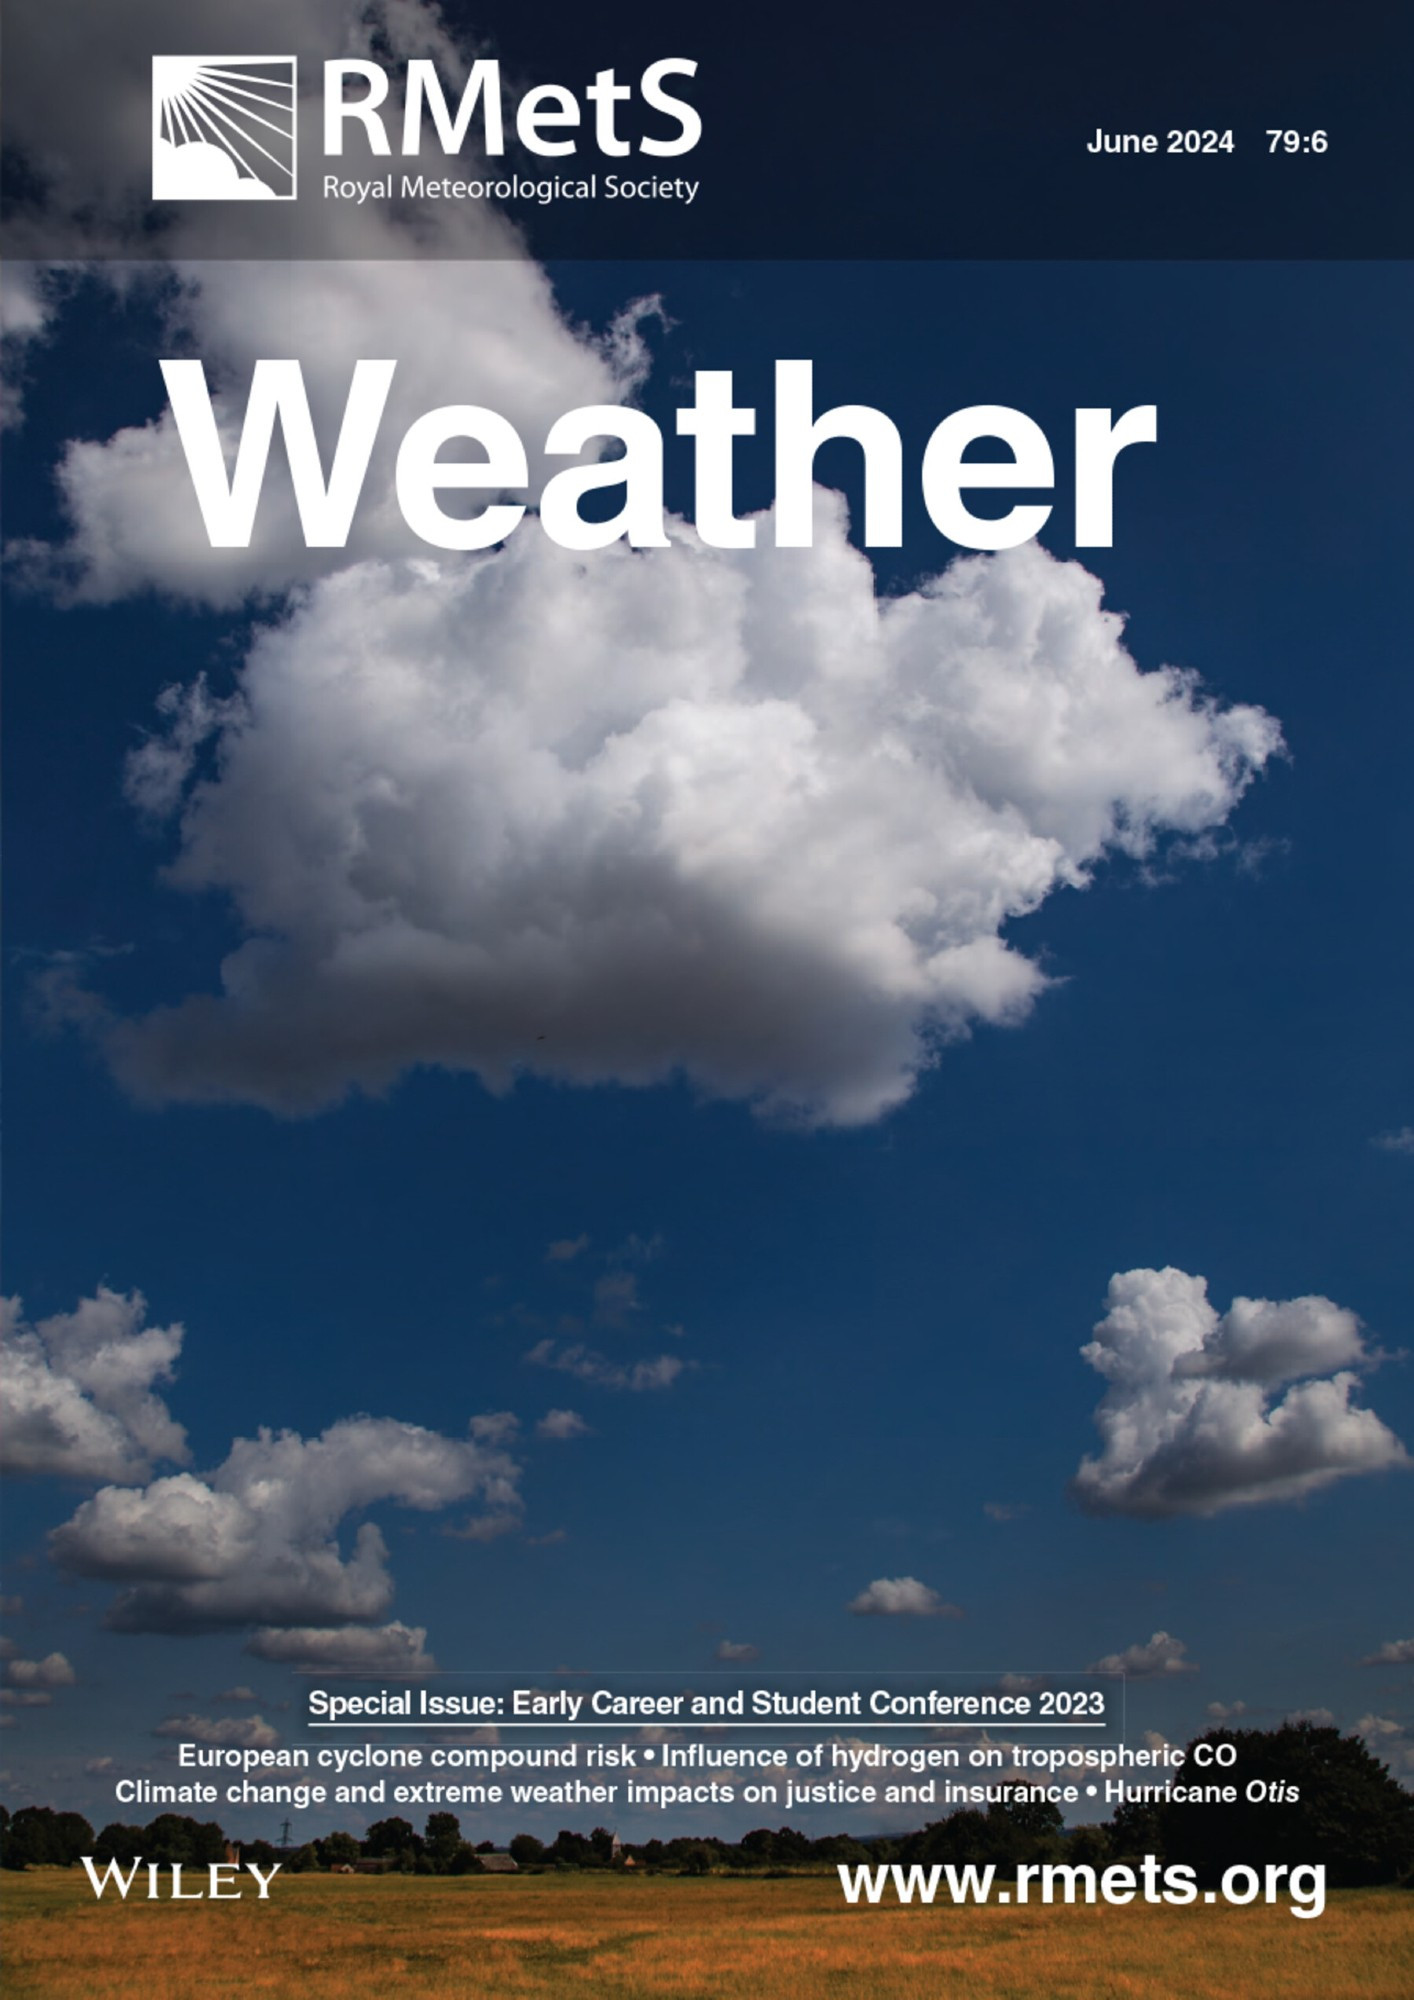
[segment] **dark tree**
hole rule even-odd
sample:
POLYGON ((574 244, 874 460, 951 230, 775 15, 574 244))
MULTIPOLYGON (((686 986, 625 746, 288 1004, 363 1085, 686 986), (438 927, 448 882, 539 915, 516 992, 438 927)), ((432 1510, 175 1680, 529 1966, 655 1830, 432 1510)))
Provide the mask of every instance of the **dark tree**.
POLYGON ((1163 1852, 1168 1861, 1192 1865, 1203 1883, 1216 1881, 1231 1864, 1324 1863, 1329 1887, 1356 1887, 1400 1880, 1414 1870, 1414 1795, 1405 1792, 1359 1738, 1301 1721, 1270 1730, 1213 1730, 1197 1742, 1235 1745, 1237 1762, 1229 1769, 1195 1766, 1191 1752, 1183 1770, 1186 1782, 1228 1779, 1239 1792, 1235 1803, 1166 1803, 1158 1810, 1163 1852), (1266 1798, 1249 1799, 1246 1792, 1259 1785, 1268 1788, 1266 1798))
POLYGON ((410 1863, 423 1850, 423 1842, 411 1824, 403 1818, 395 1816, 374 1823, 369 1827, 363 1843, 363 1853, 371 1858, 391 1857, 401 1861, 405 1856, 410 1863))
POLYGON ((144 1829, 143 1859, 166 1865, 173 1863, 201 1866, 225 1860, 226 1836, 216 1822, 199 1823, 189 1816, 168 1813, 159 1815, 144 1829))
POLYGON ((425 1852, 434 1872, 445 1872, 450 1869, 462 1842, 459 1821, 450 1811, 430 1814, 425 1827, 425 1852))
POLYGON ((845 1863, 851 1864, 868 1863, 871 1859, 870 1850, 861 1842, 851 1836, 840 1834, 820 1837, 812 1845, 812 1860, 834 1864, 845 1863))
POLYGON ((124 1866, 144 1858, 146 1833, 142 1827, 118 1822, 106 1824, 96 1837, 92 1852, 99 1862, 115 1861, 124 1866))
POLYGON ((513 1837, 509 1845, 509 1852, 519 1866, 523 1867, 540 1861, 544 1856, 546 1851, 543 1843, 535 1836, 525 1833, 520 1833, 513 1837))
POLYGON ((359 1859, 361 1850, 356 1837, 344 1831, 335 1831, 316 1842, 319 1853, 320 1864, 326 1868, 342 1865, 351 1865, 359 1859))
POLYGON ((0 1833, 0 1865, 13 1869, 22 1869, 29 1865, 74 1865, 82 1854, 95 1852, 92 1826, 82 1816, 71 1812, 57 1813, 50 1807, 33 1807, 20 1808, 11 1816, 0 1833))
POLYGON ((1013 1804, 992 1804, 985 1813, 972 1807, 960 1810, 902 1840, 900 1859, 905 1863, 991 1863, 1003 1867, 1060 1858, 1064 1850, 1062 1815, 1057 1808, 1045 1802, 1024 1801, 1013 1804))
POLYGON ((1156 1803, 1136 1801, 1120 1805, 1105 1828, 1110 1838, 1113 1855, 1120 1859, 1136 1859, 1151 1854, 1161 1859, 1168 1858, 1165 1844, 1163 1808, 1156 1803))
MULTIPOLYGON (((1109 1830, 1105 1826, 1096 1824, 1082 1824, 1072 1829, 1066 1840, 1065 1861, 1072 1865, 1088 1865, 1101 1868, 1112 1861, 1115 1852, 1109 1830)), ((1140 1849, 1139 1853, 1151 1851, 1140 1849)))

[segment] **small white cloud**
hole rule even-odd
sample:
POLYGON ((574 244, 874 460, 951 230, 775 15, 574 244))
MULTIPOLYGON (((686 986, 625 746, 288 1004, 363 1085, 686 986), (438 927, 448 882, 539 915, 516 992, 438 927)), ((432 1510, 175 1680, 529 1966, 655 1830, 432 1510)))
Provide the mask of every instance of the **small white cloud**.
POLYGON ((520 1419, 511 1412, 491 1412, 475 1415, 470 1421, 469 1429, 471 1435, 477 1442, 492 1446, 504 1445, 516 1436, 520 1428, 520 1419))
POLYGON ((470 1517, 459 1525, 449 1525, 442 1531, 451 1538, 477 1543, 487 1544, 518 1530, 522 1525, 520 1513, 510 1511, 470 1517))
POLYGON ((279 1732, 259 1715, 215 1719, 195 1714, 166 1718, 153 1732, 157 1737, 173 1737, 213 1746, 260 1749, 272 1748, 280 1742, 279 1732))
POLYGON ((627 1324, 630 1316, 642 1310, 642 1302, 638 1293, 637 1275, 632 1270, 617 1269, 603 1274, 594 1284, 594 1318, 602 1325, 620 1328, 627 1324))
POLYGON ((559 1239, 548 1244, 545 1261, 552 1263, 564 1263, 572 1261, 581 1255, 590 1245, 590 1238, 586 1233, 572 1238, 559 1239))
POLYGON ((1153 1679, 1193 1673, 1198 1670, 1196 1664, 1186 1658, 1186 1644, 1164 1631, 1158 1631, 1146 1642, 1133 1644, 1120 1652, 1109 1654, 1092 1663, 1088 1671, 1098 1673, 1122 1673, 1132 1679, 1153 1679))
POLYGON ((1023 1517, 1029 1510, 1027 1503, 1009 1503, 989 1501, 983 1504, 983 1513, 991 1520, 998 1523, 1006 1523, 1023 1517))
POLYGON ((110 1756, 101 1756, 87 1760, 83 1766, 86 1775, 101 1776, 115 1768, 115 1759, 110 1756))
POLYGON ((749 1664, 759 1658, 759 1647, 748 1642, 735 1642, 724 1638, 716 1647, 715 1656, 718 1661, 727 1664, 749 1664))
POLYGON ((1240 1719, 1249 1712, 1249 1705, 1240 1700, 1230 1704, 1214 1701, 1207 1704, 1206 1713, 1209 1720, 1217 1724, 1223 1724, 1240 1719))
POLYGON ((642 1392, 669 1388, 692 1364, 677 1357, 665 1354, 628 1365, 616 1363, 582 1343, 559 1345, 547 1337, 527 1352, 524 1358, 530 1364, 564 1372, 584 1382, 611 1389, 642 1392))
POLYGON ((959 1618, 963 1615, 958 1607, 944 1601, 935 1590, 913 1577, 877 1578, 846 1607, 853 1615, 916 1616, 959 1618))
POLYGON ((0 429, 18 426, 23 420, 23 378, 28 352, 47 333, 56 312, 55 276, 34 265, 6 259, 5 284, 0 290, 0 429))
POLYGON ((52 1688, 75 1685, 77 1677, 71 1664, 61 1652, 55 1651, 39 1660, 10 1658, 4 1666, 4 1681, 13 1688, 52 1688))
POLYGON ((259 1698, 254 1690, 243 1684, 220 1691, 215 1697, 216 1700, 226 1702, 253 1702, 259 1698))
POLYGON ((1362 1659, 1361 1665, 1373 1667, 1414 1665, 1414 1638, 1387 1641, 1372 1654, 1362 1659))
POLYGON ((52 1702, 52 1694, 42 1689, 17 1689, 5 1687, 0 1689, 0 1705, 12 1707, 40 1707, 49 1706, 52 1702))
POLYGON ((1286 1724, 1299 1724, 1304 1723, 1321 1728, 1331 1728, 1336 1726, 1336 1715, 1326 1707, 1317 1706, 1290 1711, 1282 1718, 1286 1724))
POLYGON ((1414 1153, 1414 1126, 1405 1126, 1377 1135, 1371 1142, 1376 1148, 1393 1153, 1409 1155, 1414 1153))
POLYGON ((569 1440, 590 1434, 590 1427, 581 1415, 570 1409, 555 1408, 548 1411, 537 1423, 537 1434, 543 1438, 555 1440, 569 1440))
POLYGON ((0 1385, 8 1415, 0 1443, 0 1468, 9 1474, 49 1475, 88 1481, 134 1481, 148 1477, 156 1460, 184 1463, 189 1459, 185 1432, 153 1390, 154 1382, 171 1380, 184 1337, 182 1325, 146 1326, 146 1302, 140 1291, 125 1295, 101 1285, 93 1297, 81 1300, 73 1312, 29 1323, 18 1298, 0 1301, 0 1385))
POLYGON ((1106 1314, 1081 1354, 1111 1384, 1094 1416, 1105 1450, 1082 1461, 1071 1490, 1087 1512, 1141 1516, 1211 1515, 1233 1506, 1298 1499, 1343 1477, 1409 1465, 1404 1446, 1373 1412, 1353 1402, 1362 1370, 1380 1358, 1366 1350, 1358 1317, 1320 1295, 1279 1302, 1239 1297, 1222 1317, 1208 1301, 1206 1280, 1171 1267, 1117 1273, 1110 1281, 1106 1314))
POLYGON ((436 1660, 425 1650, 426 1627, 410 1627, 398 1620, 380 1627, 354 1626, 323 1628, 264 1629, 253 1634, 245 1650, 262 1659, 304 1670, 335 1671, 362 1674, 372 1677, 427 1674, 436 1671, 436 1660))
POLYGON ((125 793, 130 803, 145 817, 159 822, 176 809, 194 769, 199 749, 222 725, 239 720, 241 705, 237 698, 219 699, 211 694, 205 674, 201 674, 187 686, 169 685, 160 691, 155 705, 163 726, 149 733, 129 754, 125 772, 125 793))

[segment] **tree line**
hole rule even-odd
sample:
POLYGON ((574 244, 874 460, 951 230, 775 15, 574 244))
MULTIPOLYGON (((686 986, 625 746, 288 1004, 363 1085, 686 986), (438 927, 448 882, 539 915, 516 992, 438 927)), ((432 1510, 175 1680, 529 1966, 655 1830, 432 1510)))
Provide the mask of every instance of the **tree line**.
MULTIPOLYGON (((814 1838, 791 1827, 755 1829, 736 1841, 697 1835, 620 1844, 610 1830, 560 1831, 552 1842, 519 1832, 508 1847, 520 1869, 583 1870, 631 1866, 690 1875, 728 1871, 789 1872, 843 1863, 990 1863, 1006 1869, 1027 1862, 1064 1861, 1097 1865, 1149 1855, 1194 1868, 1199 1883, 1216 1883, 1230 1864, 1324 1863, 1331 1888, 1403 1883, 1414 1887, 1414 1799, 1358 1738, 1303 1721, 1271 1730, 1212 1730, 1198 1741, 1234 1745, 1237 1802, 1212 1805, 1166 1802, 1121 1805, 1108 1822, 1066 1828, 1056 1806, 1022 1802, 959 1810, 910 1834, 860 1837, 839 1833, 814 1838), (1243 1794, 1254 1781, 1262 1781, 1268 1797, 1249 1801, 1243 1794)), ((12 1814, 0 1806, 0 1866, 75 1865, 85 1855, 126 1865, 136 1860, 203 1866, 226 1859, 229 1839, 219 1824, 164 1812, 143 1827, 113 1821, 97 1832, 81 1814, 28 1805, 12 1814)), ((342 1830, 287 1848, 262 1840, 240 1842, 241 1856, 265 1867, 277 1861, 292 1872, 322 1871, 372 1862, 408 1874, 480 1873, 495 1843, 465 1840, 455 1814, 437 1811, 420 1833, 401 1816, 375 1821, 360 1838, 342 1830)))

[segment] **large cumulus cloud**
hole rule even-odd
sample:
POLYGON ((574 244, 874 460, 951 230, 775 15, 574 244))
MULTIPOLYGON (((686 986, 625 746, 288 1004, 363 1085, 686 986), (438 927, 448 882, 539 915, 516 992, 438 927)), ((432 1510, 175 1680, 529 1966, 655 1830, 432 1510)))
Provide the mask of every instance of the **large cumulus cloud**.
MULTIPOLYGON (((149 589, 224 607, 255 600, 278 619, 258 632, 234 701, 178 690, 131 770, 131 795, 145 811, 179 810, 175 885, 228 897, 246 934, 208 990, 131 1020, 112 1019, 62 971, 48 983, 58 1008, 96 1034, 127 1087, 152 1101, 250 1101, 288 1112, 313 1110, 427 1064, 474 1073, 495 1090, 528 1067, 565 1082, 647 1084, 680 1073, 701 1090, 819 1123, 865 1123, 906 1098, 943 1039, 1026 1016, 1045 980, 1003 933, 1060 886, 1082 887, 1107 854, 1146 855, 1171 831, 1189 840, 1224 823, 1281 738, 1261 710, 1219 706, 1177 671, 1140 672, 1094 578, 1033 548, 964 562, 900 597, 881 598, 835 496, 821 495, 813 550, 710 551, 679 523, 670 548, 577 556, 548 541, 531 517, 497 555, 434 563, 411 538, 393 496, 388 457, 412 416, 451 400, 494 408, 535 448, 560 413, 629 398, 646 365, 634 306, 599 336, 571 324, 505 221, 481 203, 317 204, 317 257, 266 264, 198 255, 250 221, 246 205, 198 204, 162 220, 163 352, 203 358, 226 445, 234 445, 257 358, 299 356, 327 460, 358 358, 396 359, 392 394, 347 550, 306 550, 278 447, 248 551, 209 548, 170 413, 66 446, 56 470, 68 535, 23 559, 61 596, 104 603, 149 589)), ((61 206, 92 209, 114 240, 134 191, 110 182, 145 127, 148 81, 117 53, 99 111, 17 128, 61 206)), ((432 54, 453 79, 471 51, 424 0, 380 0, 351 14, 335 0, 254 1, 246 27, 292 53, 432 54)), ((189 48, 204 11, 140 0, 148 40, 124 27, 128 47, 189 48)), ((43 71, 64 60, 59 30, 36 18, 20 53, 43 71)), ((546 468, 531 462, 532 506, 546 468)))
POLYGON ((215 765, 187 791, 171 883, 230 897, 248 936, 221 968, 221 989, 121 1022, 79 1004, 125 1084, 150 1100, 245 1100, 296 1113, 334 1102, 352 1087, 377 1092, 418 1063, 471 1071, 499 1090, 523 1067, 566 1081, 646 1084, 683 1072, 701 1089, 823 1123, 863 1123, 906 1098, 940 1039, 1025 1016, 1045 978, 1001 933, 1060 886, 1083 887, 1106 854, 1145 855, 1171 829, 1188 835, 1222 822, 1281 739, 1260 709, 1218 707, 1179 671, 1140 672, 1093 576, 1037 547, 963 560, 909 594, 885 600, 847 534, 842 501, 822 491, 813 550, 708 551, 682 526, 667 550, 611 549, 584 563, 529 525, 498 554, 469 561, 359 564, 314 586, 283 623, 259 631, 233 704, 213 704, 201 688, 168 698, 168 732, 138 753, 130 786, 140 806, 170 809, 212 732, 215 765))
POLYGON ((1373 1362, 1356 1316, 1319 1295, 1277 1302, 1238 1297, 1223 1316, 1209 1302, 1205 1279, 1171 1268, 1117 1273, 1110 1282, 1106 1313, 1082 1354, 1111 1384, 1095 1415, 1104 1450, 1083 1460, 1073 1484, 1076 1497, 1090 1512, 1141 1516, 1210 1515, 1238 1505, 1298 1499, 1343 1477, 1409 1464, 1403 1445, 1372 1411, 1355 1403, 1362 1370, 1373 1362))

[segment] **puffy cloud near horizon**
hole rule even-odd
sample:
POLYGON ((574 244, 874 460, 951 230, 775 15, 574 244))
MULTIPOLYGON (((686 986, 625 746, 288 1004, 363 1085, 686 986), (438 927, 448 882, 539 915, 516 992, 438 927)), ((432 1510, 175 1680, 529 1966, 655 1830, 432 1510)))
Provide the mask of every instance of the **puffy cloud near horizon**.
POLYGON ((1104 1656, 1092 1663, 1086 1671, 1100 1673, 1122 1673, 1132 1679, 1155 1679, 1198 1672, 1197 1665, 1186 1658, 1186 1643, 1163 1631, 1156 1631, 1147 1642, 1137 1642, 1121 1651, 1104 1656))
POLYGON ((343 1671, 374 1676, 434 1673, 436 1659, 425 1650, 426 1629, 394 1621, 382 1626, 303 1627, 262 1629, 254 1633, 245 1646, 246 1653, 267 1661, 306 1670, 343 1671))
POLYGON ((868 560, 849 543, 842 499, 821 491, 813 550, 708 551, 684 528, 669 549, 571 555, 531 526, 496 555, 444 564, 358 564, 312 588, 283 622, 259 630, 232 700, 214 704, 201 682, 166 701, 165 729, 134 758, 129 787, 144 808, 179 810, 173 888, 228 897, 246 934, 221 969, 221 987, 121 1020, 61 971, 49 983, 51 1010, 96 1038, 121 1083, 145 1102, 253 1102, 295 1116, 359 1090, 377 1095, 420 1064, 472 1072, 496 1092, 527 1070, 562 1082, 648 1085, 684 1074, 705 1095, 748 1100, 765 1114, 825 1125, 863 1125, 904 1101, 947 1040, 1025 1018, 1048 981, 1001 933, 1061 887, 1084 887, 1107 856, 1144 857, 1167 835, 1222 823, 1281 739, 1262 710, 1217 707, 1180 671, 1139 672, 1095 577, 1037 547, 960 560, 910 594, 880 598, 868 560))
POLYGON ((125 1295, 101 1284, 92 1298, 82 1299, 72 1313, 59 1313, 31 1325, 18 1298, 0 1300, 0 1390, 8 1413, 0 1440, 0 1470, 10 1474, 59 1476, 87 1481, 136 1482, 149 1476, 156 1460, 184 1464, 189 1458, 185 1432, 153 1390, 153 1383, 171 1381, 184 1338, 183 1325, 147 1326, 147 1302, 138 1290, 125 1295))
POLYGON ((1394 1777, 1406 1786, 1414 1785, 1414 1736, 1403 1722, 1369 1713, 1354 1724, 1354 1733, 1362 1738, 1371 1753, 1386 1764, 1394 1777))
POLYGON ((195 1714, 169 1717, 156 1726, 152 1733, 156 1736, 183 1739, 211 1746, 261 1749, 274 1747, 281 1741, 279 1732, 259 1715, 215 1719, 195 1714))
POLYGON ((750 1664, 760 1657, 760 1648, 751 1642, 734 1642, 724 1638, 717 1645, 714 1656, 718 1662, 725 1664, 750 1664))
POLYGON ((1414 1665, 1414 1638, 1384 1642, 1374 1653, 1364 1657, 1359 1664, 1368 1667, 1414 1665))
POLYGON ((124 1584, 105 1619, 111 1629, 130 1632, 196 1632, 243 1625, 286 1626, 373 1621, 387 1611, 394 1589, 383 1535, 371 1520, 359 1525, 348 1557, 339 1546, 338 1529, 345 1516, 381 1501, 429 1512, 474 1494, 495 1511, 518 1506, 518 1467, 506 1453, 472 1439, 454 1439, 397 1420, 356 1417, 337 1422, 316 1438, 262 1430, 255 1439, 236 1439, 224 1463, 207 1476, 183 1472, 135 1489, 106 1485, 48 1537, 55 1563, 75 1574, 124 1584))
POLYGON ((913 1577, 877 1578, 849 1603, 848 1609, 854 1616, 918 1616, 960 1618, 964 1615, 958 1607, 944 1601, 935 1590, 913 1577))
POLYGON ((1215 1514, 1233 1506, 1299 1499, 1341 1478, 1410 1464, 1401 1441, 1370 1411, 1352 1402, 1362 1371, 1380 1358, 1366 1349, 1358 1317, 1319 1295, 1278 1302, 1238 1297, 1221 1317, 1209 1301, 1205 1279, 1172 1268, 1118 1273, 1110 1281, 1106 1316, 1081 1354, 1111 1384, 1094 1415, 1105 1447, 1099 1456, 1083 1458, 1071 1489, 1087 1512, 1152 1517, 1215 1514))

